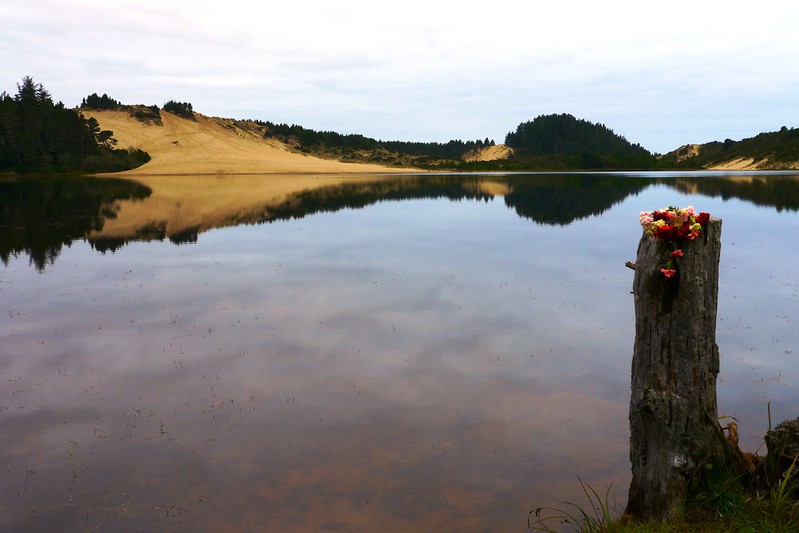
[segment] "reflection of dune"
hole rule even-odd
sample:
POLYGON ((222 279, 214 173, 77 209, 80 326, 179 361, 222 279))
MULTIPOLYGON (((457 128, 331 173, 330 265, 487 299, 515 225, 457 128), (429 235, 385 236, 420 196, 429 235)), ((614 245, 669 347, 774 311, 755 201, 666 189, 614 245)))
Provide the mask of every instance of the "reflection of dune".
POLYGON ((626 195, 641 188, 641 184, 631 179, 620 180, 611 178, 587 179, 578 175, 522 177, 499 176, 488 179, 477 176, 391 175, 293 175, 251 175, 137 176, 136 180, 152 189, 152 194, 144 200, 122 201, 117 206, 117 217, 106 220, 102 229, 90 233, 89 240, 114 239, 161 239, 167 237, 176 242, 195 239, 197 234, 212 228, 245 223, 253 223, 348 207, 361 207, 382 200, 398 200, 416 198, 483 199, 504 196, 506 204, 522 216, 532 218, 540 223, 567 224, 578 218, 601 212, 626 195))
MULTIPOLYGON (((512 185, 506 182, 488 181, 478 181, 471 189, 475 192, 486 194, 492 196, 505 196, 509 194, 513 191, 512 185)), ((464 188, 471 188, 464 184, 464 188)))
POLYGON ((669 184, 679 191, 689 194, 698 194, 710 196, 719 196, 723 198, 737 198, 748 201, 756 205, 775 207, 779 212, 783 209, 795 210, 799 209, 799 174, 752 174, 730 175, 721 174, 712 176, 678 178, 669 184))
MULTIPOLYGON (((483 176, 417 175, 325 175, 251 175, 137 176, 136 180, 152 189, 152 194, 144 199, 122 200, 112 207, 117 210, 115 218, 107 218, 101 230, 96 230, 89 235, 90 240, 109 239, 162 239, 167 237, 176 242, 196 239, 197 234, 215 227, 260 222, 346 208, 359 208, 379 201, 421 198, 480 199, 503 197, 506 205, 523 217, 545 224, 569 224, 576 220, 601 213, 614 204, 652 184, 652 180, 575 174, 526 176, 502 175, 483 176)), ((739 198, 758 204, 797 210, 796 200, 799 196, 799 175, 750 174, 730 176, 666 177, 666 184, 684 193, 739 198)))
POLYGON ((88 238, 128 238, 139 234, 143 228, 156 224, 165 229, 165 236, 176 235, 186 231, 202 232, 211 228, 263 219, 270 207, 282 205, 293 195, 300 192, 346 183, 379 180, 378 176, 362 177, 340 175, 332 176, 292 175, 158 176, 137 176, 136 180, 152 188, 153 192, 146 200, 121 201, 116 218, 106 220, 102 230, 92 232, 88 238))

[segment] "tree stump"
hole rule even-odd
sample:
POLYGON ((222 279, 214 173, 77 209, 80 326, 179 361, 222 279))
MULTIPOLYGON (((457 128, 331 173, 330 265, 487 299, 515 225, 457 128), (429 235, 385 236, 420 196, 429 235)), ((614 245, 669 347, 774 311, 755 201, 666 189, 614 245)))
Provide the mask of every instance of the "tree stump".
POLYGON ((635 304, 636 328, 632 369, 632 390, 629 416, 631 429, 630 452, 632 471, 627 513, 639 519, 657 518, 667 520, 676 516, 689 498, 695 495, 705 471, 723 463, 726 450, 724 436, 718 422, 716 380, 719 369, 719 353, 716 341, 716 328, 718 293, 718 273, 721 245, 721 219, 711 219, 697 240, 683 242, 684 256, 679 258, 676 276, 667 279, 659 270, 669 260, 672 249, 667 242, 643 234, 638 247, 633 290, 635 304))
MULTIPOLYGON (((799 455, 799 418, 792 420, 787 420, 781 423, 773 429, 767 432, 764 439, 768 450, 765 462, 766 484, 771 487, 775 487, 793 468, 797 468, 796 462, 799 455)), ((791 486, 793 494, 799 493, 799 489, 794 482, 791 486)), ((792 476, 797 475, 793 472, 792 476)))

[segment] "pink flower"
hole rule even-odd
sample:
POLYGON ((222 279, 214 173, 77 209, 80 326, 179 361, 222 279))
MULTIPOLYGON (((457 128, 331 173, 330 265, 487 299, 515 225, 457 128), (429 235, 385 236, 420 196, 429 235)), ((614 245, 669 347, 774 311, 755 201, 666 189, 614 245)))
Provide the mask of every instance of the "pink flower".
POLYGON ((671 253, 672 257, 681 257, 684 255, 682 250, 680 249, 676 249, 678 250, 675 250, 671 253))
POLYGON ((671 269, 661 268, 660 270, 664 275, 667 279, 671 277, 677 273, 677 269, 671 269))

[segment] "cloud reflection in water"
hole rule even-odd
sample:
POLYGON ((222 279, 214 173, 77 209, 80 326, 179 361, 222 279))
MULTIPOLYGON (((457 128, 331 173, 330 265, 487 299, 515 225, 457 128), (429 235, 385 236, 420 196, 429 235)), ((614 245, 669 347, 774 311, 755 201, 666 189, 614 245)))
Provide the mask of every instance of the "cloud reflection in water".
MULTIPOLYGON (((24 530, 89 527, 214 530, 229 526, 283 530, 524 529, 530 508, 580 497, 577 475, 603 491, 610 482, 622 504, 629 478, 627 413, 633 320, 630 291, 632 275, 622 264, 633 257, 640 233, 636 212, 668 202, 692 203, 725 217, 719 335, 722 354, 721 407, 753 424, 756 408, 735 400, 736 394, 751 398, 774 389, 748 385, 752 355, 740 351, 736 344, 755 345, 767 368, 782 369, 785 382, 796 379, 795 372, 765 355, 775 345, 766 335, 779 335, 779 350, 796 354, 796 279, 788 256, 763 268, 759 292, 745 287, 751 274, 747 250, 756 241, 743 218, 768 226, 777 214, 740 203, 687 195, 663 187, 649 189, 602 214, 563 226, 540 225, 518 216, 501 199, 454 202, 432 198, 375 205, 270 224, 209 230, 194 245, 177 247, 167 242, 133 243, 103 257, 84 245, 63 249, 57 263, 40 274, 13 259, 3 272, 0 370, 5 379, 0 397, 2 420, 0 526, 24 530), (765 316, 765 322, 736 310, 739 302, 765 316), (786 318, 774 328, 771 311, 786 318), (758 293, 771 294, 768 308, 758 293)), ((778 258, 785 238, 774 231, 759 244, 778 258)), ((793 397, 777 391, 783 406, 793 397)))

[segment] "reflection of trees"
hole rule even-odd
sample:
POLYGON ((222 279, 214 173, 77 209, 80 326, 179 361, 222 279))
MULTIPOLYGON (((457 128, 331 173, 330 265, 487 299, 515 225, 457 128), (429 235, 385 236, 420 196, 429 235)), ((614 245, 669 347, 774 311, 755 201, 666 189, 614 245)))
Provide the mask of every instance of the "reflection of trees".
POLYGON ((558 174, 538 174, 534 175, 458 176, 426 176, 413 179, 404 178, 378 182, 366 182, 312 190, 298 193, 282 204, 270 207, 257 222, 265 222, 281 219, 296 218, 317 212, 334 211, 345 208, 359 208, 381 201, 445 198, 451 200, 488 200, 494 197, 485 184, 503 184, 507 191, 505 195, 506 205, 523 217, 545 224, 568 224, 578 219, 600 214, 629 195, 641 191, 650 184, 651 180, 604 175, 558 174))
POLYGON ((494 197, 487 184, 504 185, 504 202, 520 216, 542 224, 565 225, 587 217, 599 215, 632 194, 636 194, 656 183, 665 184, 683 192, 742 199, 758 205, 772 206, 778 209, 799 210, 799 176, 699 177, 639 177, 608 174, 567 174, 456 175, 429 175, 416 178, 394 178, 383 181, 354 183, 296 193, 283 203, 268 207, 253 219, 237 222, 254 223, 303 217, 317 212, 330 212, 348 208, 360 208, 382 201, 396 201, 416 199, 487 200, 494 197))
POLYGON ((30 263, 42 271, 47 264, 52 264, 64 245, 69 246, 75 239, 83 239, 93 230, 101 230, 105 219, 116 218, 115 201, 120 199, 143 198, 151 193, 150 189, 138 183, 117 179, 65 178, 38 179, 0 180, 0 258, 6 266, 11 258, 25 252, 30 258, 30 263))
MULTIPOLYGON (((505 204, 520 216, 542 224, 566 225, 576 220, 601 214, 614 205, 654 184, 663 184, 687 193, 741 199, 780 210, 799 210, 799 175, 778 175, 677 177, 666 174, 661 177, 637 177, 606 174, 530 174, 472 175, 422 175, 415 177, 388 177, 383 180, 366 180, 298 192, 276 205, 265 205, 261 211, 227 220, 222 225, 251 224, 298 218, 317 213, 362 208, 379 202, 424 199, 474 200, 485 201, 503 194, 505 204)), ((55 259, 63 246, 102 228, 104 220, 116 217, 116 201, 122 199, 139 199, 150 195, 150 188, 120 179, 53 179, 0 181, 0 259, 7 264, 10 257, 25 252, 40 271, 55 259)), ((132 241, 169 240, 176 244, 196 242, 201 228, 195 226, 167 236, 167 223, 154 212, 152 221, 123 237, 94 237, 89 241, 98 252, 113 251, 132 241)))
POLYGON ((131 242, 140 241, 162 241, 167 238, 174 244, 178 245, 196 243, 199 235, 199 226, 194 226, 173 234, 167 237, 167 221, 160 221, 156 222, 150 222, 144 225, 128 236, 122 237, 89 237, 89 244, 96 250, 103 253, 109 252, 114 252, 131 242))
POLYGON ((720 197, 724 199, 736 198, 748 201, 756 205, 762 206, 775 207, 778 212, 784 209, 792 211, 799 211, 799 175, 773 175, 769 176, 753 175, 751 176, 683 178, 676 180, 673 185, 676 189, 688 192, 693 192, 713 197, 720 197))
POLYGON ((591 216, 599 215, 628 196, 640 192, 651 184, 651 180, 640 178, 622 178, 618 176, 581 174, 553 174, 529 176, 512 180, 512 192, 505 196, 506 205, 517 212, 520 217, 528 218, 542 224, 567 225, 574 221, 591 216))
POLYGON ((422 199, 477 200, 488 201, 492 196, 473 186, 478 180, 474 178, 449 176, 427 176, 416 178, 389 179, 385 181, 367 181, 303 191, 292 195, 283 203, 266 208, 260 216, 251 222, 268 222, 302 217, 321 212, 333 212, 343 209, 358 209, 383 201, 397 201, 422 199))

